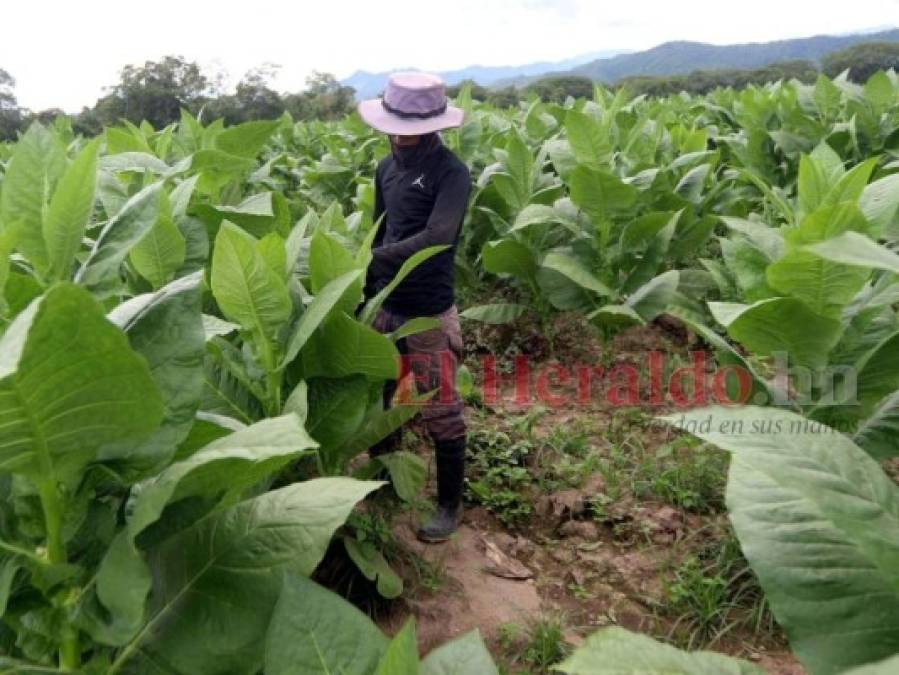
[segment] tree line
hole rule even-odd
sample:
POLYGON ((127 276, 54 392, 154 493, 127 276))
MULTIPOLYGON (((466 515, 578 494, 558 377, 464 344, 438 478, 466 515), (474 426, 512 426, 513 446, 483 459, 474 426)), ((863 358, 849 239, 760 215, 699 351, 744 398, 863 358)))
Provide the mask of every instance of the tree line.
POLYGON ((204 73, 200 66, 179 56, 167 56, 157 61, 148 61, 142 65, 128 65, 121 70, 118 82, 107 88, 105 93, 92 107, 85 107, 77 114, 69 115, 58 109, 31 111, 19 106, 14 93, 15 81, 11 74, 0 68, 0 140, 11 140, 33 120, 50 121, 60 116, 70 116, 74 131, 90 136, 99 134, 105 126, 118 124, 124 119, 137 124, 145 120, 158 129, 178 120, 182 108, 206 119, 223 118, 228 125, 251 120, 276 118, 286 112, 296 119, 339 119, 354 108, 354 89, 340 84, 332 74, 314 72, 306 81, 306 88, 301 92, 281 93, 272 88, 271 82, 278 68, 271 63, 251 70, 239 81, 232 93, 226 92, 223 84, 224 76, 204 73))
MULTIPOLYGON (((231 93, 225 91, 222 75, 209 76, 198 65, 179 56, 167 56, 159 60, 123 67, 119 78, 95 104, 70 117, 74 131, 90 136, 99 134, 103 128, 127 120, 137 124, 145 120, 158 129, 178 120, 182 107, 206 119, 223 118, 227 125, 257 119, 271 119, 288 112, 294 119, 338 119, 354 109, 353 87, 344 86, 331 74, 315 72, 307 79, 304 91, 282 94, 270 86, 278 66, 267 64, 247 72, 231 93)), ((633 76, 615 83, 612 88, 627 87, 632 93, 662 96, 681 92, 704 94, 720 87, 738 88, 785 79, 813 82, 820 72, 832 77, 848 69, 851 80, 864 82, 877 70, 899 69, 899 43, 880 42, 860 44, 824 57, 820 64, 804 60, 785 61, 754 69, 699 70, 687 74, 668 76, 633 76)), ((472 98, 503 108, 515 106, 533 96, 549 101, 561 102, 570 97, 592 97, 593 81, 586 77, 561 74, 540 78, 526 86, 491 89, 472 82, 472 98)), ((19 107, 14 93, 15 79, 0 67, 0 140, 11 140, 34 119, 46 122, 67 114, 58 109, 32 111, 19 107)), ((450 96, 457 94, 462 84, 449 88, 450 96)))

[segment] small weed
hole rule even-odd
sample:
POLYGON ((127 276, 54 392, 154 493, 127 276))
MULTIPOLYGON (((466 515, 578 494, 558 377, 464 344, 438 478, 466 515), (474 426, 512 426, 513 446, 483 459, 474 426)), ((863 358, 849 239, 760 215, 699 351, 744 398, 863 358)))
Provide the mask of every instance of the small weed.
POLYGON ((714 513, 722 510, 728 458, 726 453, 697 441, 692 437, 682 437, 659 447, 654 455, 642 459, 635 467, 632 492, 638 497, 652 496, 680 508, 699 513, 714 513))
POLYGON ((498 644, 505 660, 515 668, 512 672, 533 675, 545 675, 551 672, 551 668, 565 658, 569 649, 564 639, 565 623, 561 616, 540 616, 524 627, 514 624, 503 624, 498 631, 498 644))
POLYGON ((674 569, 671 578, 663 583, 666 613, 677 618, 669 637, 675 638, 687 648, 709 647, 735 628, 746 628, 757 634, 772 636, 778 631, 757 580, 743 556, 735 536, 729 528, 722 538, 711 542, 694 554, 687 557, 674 569))
POLYGON ((529 495, 533 480, 526 467, 527 460, 534 447, 529 440, 513 441, 509 434, 490 428, 484 428, 470 434, 468 443, 470 475, 477 476, 467 483, 470 498, 483 505, 507 525, 514 525, 526 519, 532 512, 532 501, 529 495))
POLYGON ((519 625, 512 623, 504 623, 498 627, 497 635, 497 639, 500 649, 505 653, 509 653, 513 651, 521 637, 522 630, 519 625))
POLYGON ((586 588, 582 584, 570 583, 567 588, 576 599, 583 601, 591 599, 594 595, 586 588))
POLYGON ((604 479, 607 494, 612 501, 620 498, 630 483, 630 473, 632 469, 632 453, 626 451, 622 446, 615 445, 610 448, 606 458, 600 461, 598 468, 604 479))
POLYGON ((575 421, 570 425, 553 426, 545 439, 546 444, 559 455, 581 458, 585 457, 590 448, 589 436, 579 423, 575 421))
POLYGON ((718 572, 710 570, 695 557, 691 556, 684 560, 674 571, 674 580, 664 582, 663 589, 669 609, 672 613, 680 614, 682 618, 687 617, 691 628, 690 643, 691 648, 695 638, 704 639, 714 634, 716 629, 725 623, 724 617, 728 608, 728 595, 727 580, 718 572))
POLYGON ((350 514, 346 524, 355 530, 355 538, 360 542, 369 542, 375 545, 381 551, 390 550, 391 553, 395 547, 395 542, 390 527, 390 516, 376 511, 367 512, 355 511, 350 514))
POLYGON ((439 591, 442 588, 446 578, 446 569, 444 561, 440 559, 432 561, 424 558, 410 551, 408 555, 408 560, 415 576, 415 586, 432 593, 439 591))
POLYGON ((566 656, 568 649, 564 639, 565 626, 562 617, 556 616, 546 616, 536 619, 527 629, 527 646, 524 652, 524 660, 541 672, 547 672, 551 666, 558 663, 566 656))
POLYGON ((508 419, 511 431, 517 435, 526 437, 533 442, 533 430, 537 423, 549 413, 548 409, 541 405, 534 405, 528 409, 526 413, 512 417, 508 419))

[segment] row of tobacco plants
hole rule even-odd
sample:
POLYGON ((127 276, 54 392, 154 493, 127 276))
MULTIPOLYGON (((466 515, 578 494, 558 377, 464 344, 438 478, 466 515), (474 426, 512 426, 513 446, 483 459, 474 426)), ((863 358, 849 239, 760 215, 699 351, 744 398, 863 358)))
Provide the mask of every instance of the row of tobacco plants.
MULTIPOLYGON (((229 128, 186 116, 164 130, 132 125, 110 128, 97 140, 75 138, 64 124, 32 127, 17 143, 0 147, 0 486, 0 642, 4 667, 32 672, 311 673, 496 672, 479 637, 472 633, 432 652, 419 666, 412 623, 389 640, 359 611, 308 579, 335 541, 385 597, 398 596, 403 585, 375 544, 353 527, 353 508, 375 490, 392 490, 396 499, 414 501, 426 473, 420 459, 405 452, 364 460, 364 450, 409 419, 415 407, 381 410, 381 385, 397 375, 396 339, 433 325, 420 318, 385 336, 370 327, 386 292, 362 304, 363 277, 370 258, 373 164, 388 147, 353 116, 339 123, 260 121, 229 128)), ((667 314, 676 317, 747 377, 754 406, 694 410, 671 417, 688 431, 732 453, 726 500, 740 544, 796 654, 811 673, 890 672, 899 651, 899 492, 880 464, 899 451, 899 215, 899 80, 890 71, 859 87, 842 78, 653 99, 597 89, 592 99, 502 111, 473 104, 464 89, 457 103, 467 110, 467 122, 444 139, 471 167, 476 187, 456 260, 467 320, 503 323, 528 315, 548 329, 556 311, 578 312, 605 334, 667 314)), ((639 654, 641 672, 757 672, 753 665, 713 653, 686 653, 619 629, 605 629, 558 667, 567 673, 630 672, 639 654)), ((397 281, 436 249, 410 259, 397 281)))

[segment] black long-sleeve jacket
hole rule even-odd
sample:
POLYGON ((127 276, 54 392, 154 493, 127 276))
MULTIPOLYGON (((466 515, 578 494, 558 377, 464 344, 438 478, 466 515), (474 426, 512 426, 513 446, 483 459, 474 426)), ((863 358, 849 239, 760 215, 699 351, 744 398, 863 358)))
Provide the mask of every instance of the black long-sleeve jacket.
POLYGON ((384 158, 376 168, 374 221, 385 215, 373 244, 373 259, 368 271, 367 288, 376 292, 390 281, 405 261, 416 252, 431 246, 447 244, 450 248, 430 258, 416 268, 390 295, 384 305, 387 309, 408 317, 437 315, 449 309, 454 303, 454 255, 471 188, 470 171, 438 138, 423 140, 430 144, 421 152, 404 155, 391 154, 384 158))

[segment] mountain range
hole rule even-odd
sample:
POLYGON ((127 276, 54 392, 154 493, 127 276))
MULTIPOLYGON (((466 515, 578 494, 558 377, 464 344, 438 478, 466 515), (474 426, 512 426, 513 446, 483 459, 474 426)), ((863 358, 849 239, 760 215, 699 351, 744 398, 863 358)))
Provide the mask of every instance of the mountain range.
MULTIPOLYGON (((620 50, 591 53, 554 63, 541 62, 514 66, 487 67, 477 66, 439 73, 450 86, 465 80, 472 80, 484 86, 499 88, 511 85, 520 87, 547 75, 572 75, 585 76, 595 81, 613 83, 625 77, 644 75, 662 76, 688 73, 695 70, 734 69, 747 69, 758 68, 775 62, 800 59, 816 62, 829 53, 847 48, 859 43, 880 41, 899 42, 899 27, 841 35, 824 35, 767 42, 723 45, 685 41, 666 42, 647 50, 630 52, 620 50)), ((340 82, 355 88, 357 97, 366 98, 378 95, 382 91, 389 72, 374 73, 358 71, 340 82)))
MULTIPOLYGON (((450 85, 457 84, 465 80, 472 80, 487 87, 499 81, 522 77, 537 77, 546 72, 568 70, 587 63, 625 53, 625 50, 602 50, 581 55, 555 62, 538 62, 515 66, 487 66, 473 65, 465 68, 437 73, 450 85)), ((379 95, 383 90, 390 73, 405 70, 416 70, 412 67, 408 68, 398 68, 388 72, 379 72, 357 71, 348 77, 341 80, 341 84, 351 86, 355 89, 357 98, 368 98, 379 95)))

